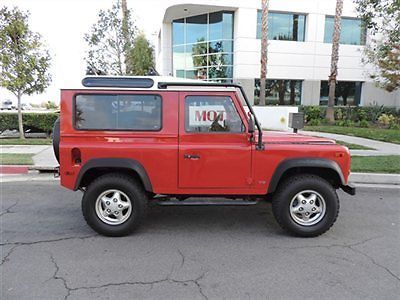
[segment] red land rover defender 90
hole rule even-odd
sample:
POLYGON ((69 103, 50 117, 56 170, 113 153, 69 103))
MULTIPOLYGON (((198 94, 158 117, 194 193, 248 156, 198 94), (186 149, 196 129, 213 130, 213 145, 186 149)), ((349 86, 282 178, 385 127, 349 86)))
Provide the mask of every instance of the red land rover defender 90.
POLYGON ((61 185, 69 189, 83 191, 82 210, 87 223, 98 233, 110 236, 122 236, 131 233, 145 219, 147 203, 154 201, 161 205, 225 205, 247 205, 254 204, 263 199, 272 199, 272 210, 279 225, 295 235, 308 237, 322 234, 332 226, 338 216, 339 202, 336 189, 341 188, 348 193, 354 195, 356 190, 347 182, 350 171, 350 157, 348 149, 330 140, 291 133, 275 132, 263 132, 255 114, 240 85, 198 82, 159 77, 97 77, 83 78, 83 86, 77 89, 62 89, 61 94, 61 115, 54 128, 54 150, 60 166, 61 185), (190 197, 204 197, 203 201, 183 201, 190 197))

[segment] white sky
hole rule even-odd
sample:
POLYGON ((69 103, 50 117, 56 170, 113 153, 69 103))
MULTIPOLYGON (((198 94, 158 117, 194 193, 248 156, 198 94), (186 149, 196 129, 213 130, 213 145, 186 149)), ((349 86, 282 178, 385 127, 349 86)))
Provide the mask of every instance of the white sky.
MULTIPOLYGON (((40 33, 49 50, 52 57, 50 72, 52 76, 52 83, 42 95, 23 96, 22 101, 29 103, 39 103, 50 100, 59 103, 59 89, 77 85, 85 75, 86 65, 84 61, 85 53, 87 47, 83 38, 84 34, 89 32, 91 27, 97 20, 98 10, 111 8, 114 0, 0 0, 0 7, 6 6, 10 8, 16 6, 22 10, 30 11, 29 23, 31 30, 40 33)), ((128 0, 127 3, 129 8, 133 10, 134 18, 139 29, 143 30, 149 40, 154 44, 156 37, 154 33, 158 32, 167 2, 162 0, 128 0)), ((0 88, 0 100, 9 99, 16 103, 15 96, 4 89, 0 88)))

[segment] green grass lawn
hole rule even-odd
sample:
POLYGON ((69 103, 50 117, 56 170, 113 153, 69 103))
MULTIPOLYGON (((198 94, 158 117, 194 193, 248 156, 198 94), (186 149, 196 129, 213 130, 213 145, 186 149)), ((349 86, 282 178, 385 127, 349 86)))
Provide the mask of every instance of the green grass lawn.
POLYGON ((33 164, 33 160, 32 158, 33 154, 23 154, 5 153, 1 153, 0 156, 0 165, 31 165, 33 164))
POLYGON ((336 139, 336 143, 342 145, 343 145, 349 148, 349 149, 356 150, 375 150, 375 149, 361 145, 349 143, 343 141, 337 140, 336 139))
POLYGON ((352 127, 332 126, 328 126, 322 125, 324 126, 306 126, 303 130, 314 131, 325 132, 330 133, 341 134, 353 136, 366 138, 376 140, 393 143, 400 144, 400 129, 393 129, 371 128, 352 127))
POLYGON ((400 155, 394 155, 390 156, 369 156, 365 157, 361 156, 351 156, 351 171, 354 172, 378 173, 395 173, 400 174, 400 155))
POLYGON ((11 138, 3 138, 1 139, 0 140, 0 145, 50 145, 52 144, 52 140, 47 138, 32 138, 21 140, 23 139, 11 138))

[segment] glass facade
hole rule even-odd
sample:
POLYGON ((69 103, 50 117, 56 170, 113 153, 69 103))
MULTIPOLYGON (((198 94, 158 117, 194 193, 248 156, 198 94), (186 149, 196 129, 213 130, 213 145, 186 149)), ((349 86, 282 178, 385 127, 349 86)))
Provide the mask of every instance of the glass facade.
MULTIPOLYGON (((359 45, 365 45, 366 33, 366 29, 363 25, 361 20, 352 18, 342 18, 341 24, 342 30, 341 28, 340 44, 359 45)), ((332 43, 333 32, 334 28, 334 16, 325 16, 325 24, 324 43, 332 43)))
MULTIPOLYGON (((362 84, 362 82, 344 81, 340 81, 336 83, 335 94, 335 105, 350 106, 358 106, 360 103, 362 84)), ((328 101, 329 92, 329 88, 328 81, 321 81, 320 96, 320 105, 327 105, 328 101)))
MULTIPOLYGON (((305 41, 305 32, 306 16, 301 14, 285 13, 270 12, 268 15, 268 40, 278 40, 301 41, 305 41)), ((260 9, 257 14, 257 38, 260 39, 261 37, 261 20, 262 14, 260 9)))
MULTIPOLYGON (((266 104, 271 105, 301 105, 302 84, 302 80, 266 80, 266 104)), ((260 79, 255 79, 255 104, 259 104, 260 88, 260 79)))
POLYGON ((174 76, 183 78, 196 79, 215 81, 231 81, 233 74, 233 12, 223 11, 174 20, 172 24, 173 36, 173 70, 174 76))

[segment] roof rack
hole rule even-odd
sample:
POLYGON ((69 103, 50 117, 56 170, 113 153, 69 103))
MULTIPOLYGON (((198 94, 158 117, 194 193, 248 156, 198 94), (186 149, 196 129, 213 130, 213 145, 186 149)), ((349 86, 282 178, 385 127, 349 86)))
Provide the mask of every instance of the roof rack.
POLYGON ((250 112, 253 116, 256 125, 258 130, 258 141, 257 150, 260 150, 264 149, 264 145, 262 141, 262 128, 247 97, 242 86, 238 84, 231 83, 199 82, 158 82, 158 88, 161 89, 165 89, 169 86, 188 86, 211 87, 229 87, 238 88, 241 92, 250 112))
POLYGON ((129 88, 150 88, 154 86, 154 81, 152 78, 138 77, 116 77, 94 76, 89 77, 85 77, 82 81, 82 85, 86 87, 108 87, 129 88))

